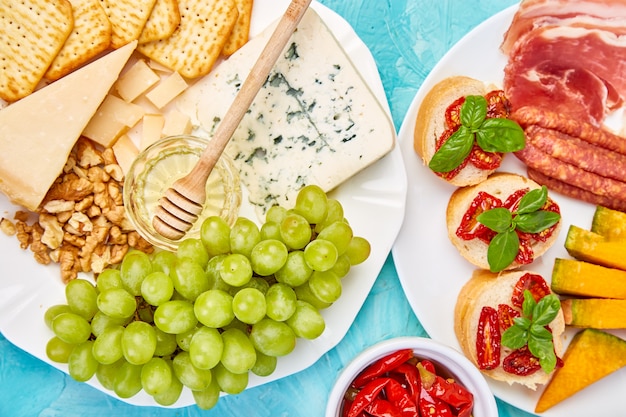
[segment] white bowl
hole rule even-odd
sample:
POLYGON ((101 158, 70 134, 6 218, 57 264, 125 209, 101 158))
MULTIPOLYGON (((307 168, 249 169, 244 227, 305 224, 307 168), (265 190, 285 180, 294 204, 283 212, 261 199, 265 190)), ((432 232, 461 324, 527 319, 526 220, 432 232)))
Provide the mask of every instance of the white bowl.
POLYGON ((428 338, 418 337, 398 337, 378 343, 366 349, 352 360, 339 375, 330 393, 326 409, 326 417, 341 417, 341 409, 344 395, 350 384, 360 372, 373 362, 389 354, 401 349, 412 348, 416 357, 430 360, 441 368, 446 370, 455 381, 463 386, 474 395, 474 406, 472 415, 478 417, 499 417, 495 399, 486 381, 480 372, 463 354, 452 348, 428 338))

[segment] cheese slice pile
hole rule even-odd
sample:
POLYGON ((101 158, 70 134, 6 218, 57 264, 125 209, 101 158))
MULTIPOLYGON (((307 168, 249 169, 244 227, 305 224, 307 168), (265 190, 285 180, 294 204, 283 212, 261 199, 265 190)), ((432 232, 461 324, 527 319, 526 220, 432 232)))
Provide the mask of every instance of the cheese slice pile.
MULTIPOLYGON (((253 205, 258 208, 257 213, 262 214, 274 204, 291 206, 299 189, 307 184, 317 184, 328 192, 392 150, 395 142, 395 129, 387 114, 335 38, 313 9, 309 9, 241 123, 226 149, 226 153, 233 158, 253 205)), ((237 92, 265 45, 275 26, 271 25, 209 74, 196 82, 173 102, 182 113, 191 115, 196 135, 210 137, 233 100, 237 92)))
POLYGON ((36 210, 51 186, 61 172, 76 141, 102 102, 137 45, 136 41, 110 53, 65 77, 6 107, 0 111, 0 191, 6 194, 13 203, 19 204, 32 211, 36 210))

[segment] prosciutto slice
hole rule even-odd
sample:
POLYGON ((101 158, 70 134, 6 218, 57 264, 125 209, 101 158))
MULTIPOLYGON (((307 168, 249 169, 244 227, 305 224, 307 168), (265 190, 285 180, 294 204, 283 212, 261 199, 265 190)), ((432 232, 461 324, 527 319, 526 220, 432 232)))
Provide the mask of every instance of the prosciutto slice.
POLYGON ((522 2, 503 41, 502 50, 508 52, 509 59, 505 68, 504 90, 514 110, 527 106, 556 110, 565 116, 586 121, 599 127, 610 112, 623 105, 626 98, 626 2, 614 0, 589 0, 575 1, 553 0, 527 0, 522 2))

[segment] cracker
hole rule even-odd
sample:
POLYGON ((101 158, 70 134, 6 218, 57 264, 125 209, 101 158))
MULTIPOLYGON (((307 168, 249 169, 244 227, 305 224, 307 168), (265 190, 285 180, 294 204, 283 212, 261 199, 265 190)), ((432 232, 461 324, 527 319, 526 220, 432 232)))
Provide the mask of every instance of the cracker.
POLYGON ((145 26, 139 38, 139 43, 144 43, 167 38, 175 31, 180 21, 180 14, 177 0, 157 0, 150 16, 147 21, 145 26))
POLYGON ((72 7, 68 0, 1 0, 0 5, 0 98, 12 102, 26 96, 35 90, 50 65, 68 37, 73 27, 72 7))
POLYGON ((138 40, 157 0, 100 0, 101 3, 112 25, 112 33, 111 46, 116 49, 134 40, 138 40))
POLYGON ((45 78, 52 80, 57 80, 109 48, 111 41, 111 24, 99 0, 70 0, 72 5, 74 24, 73 30, 46 73, 45 78))
POLYGON ((253 0, 235 0, 239 15, 236 23, 222 51, 223 54, 227 56, 231 55, 241 47, 248 41, 253 5, 253 0))
POLYGON ((237 19, 238 13, 235 0, 207 0, 203 1, 191 0, 179 0, 179 8, 181 16, 181 22, 176 31, 167 39, 145 43, 138 46, 137 50, 149 58, 175 71, 188 78, 195 78, 206 74, 210 71, 218 57, 237 19), (204 17, 200 20, 198 16, 204 17))

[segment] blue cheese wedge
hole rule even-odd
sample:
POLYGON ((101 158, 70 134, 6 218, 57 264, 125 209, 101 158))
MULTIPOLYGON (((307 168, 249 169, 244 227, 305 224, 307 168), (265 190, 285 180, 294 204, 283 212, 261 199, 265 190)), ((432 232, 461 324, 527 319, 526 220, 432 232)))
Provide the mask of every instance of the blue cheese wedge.
MULTIPOLYGON (((226 149, 226 153, 233 158, 249 196, 250 203, 258 208, 260 215, 273 205, 292 206, 298 190, 308 184, 316 184, 328 192, 392 150, 395 142, 395 130, 389 117, 333 35, 313 9, 309 9, 235 133, 226 149)), ((228 108, 274 29, 272 25, 204 77, 191 86, 175 101, 175 105, 181 112, 191 115, 195 134, 210 137, 228 108)))

